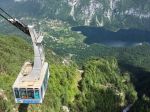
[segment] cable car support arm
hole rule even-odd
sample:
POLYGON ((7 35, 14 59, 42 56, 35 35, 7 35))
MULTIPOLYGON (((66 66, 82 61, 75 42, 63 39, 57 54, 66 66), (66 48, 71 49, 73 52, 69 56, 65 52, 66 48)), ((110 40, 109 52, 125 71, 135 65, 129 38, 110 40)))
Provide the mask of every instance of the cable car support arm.
POLYGON ((6 20, 11 24, 16 27, 20 30, 26 34, 31 37, 33 45, 34 51, 34 62, 32 70, 30 74, 29 75, 28 79, 25 80, 38 80, 39 77, 36 76, 39 74, 42 67, 44 63, 45 59, 44 51, 43 48, 42 44, 43 38, 43 36, 40 36, 39 33, 36 32, 34 28, 34 26, 32 26, 26 25, 15 18, 14 18, 11 16, 1 8, 0 7, 0 11, 3 13, 0 13, 0 16, 6 20))

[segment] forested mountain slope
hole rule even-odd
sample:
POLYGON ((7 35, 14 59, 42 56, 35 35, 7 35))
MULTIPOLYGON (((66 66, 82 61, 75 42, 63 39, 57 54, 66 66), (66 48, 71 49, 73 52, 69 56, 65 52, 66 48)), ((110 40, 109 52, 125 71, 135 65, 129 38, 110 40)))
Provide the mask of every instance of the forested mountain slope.
MULTIPOLYGON (((30 105, 27 107, 29 111, 38 109, 39 112, 55 112, 64 111, 64 107, 68 109, 73 112, 90 112, 102 110, 101 111, 107 110, 107 112, 113 112, 111 111, 117 112, 121 111, 127 105, 135 102, 137 98, 137 94, 132 83, 130 79, 130 75, 127 73, 121 73, 117 63, 116 59, 110 57, 108 60, 99 58, 91 59, 85 63, 82 70, 84 72, 79 71, 77 66, 74 62, 70 62, 70 64, 64 65, 58 57, 51 54, 51 51, 46 49, 46 57, 50 65, 50 70, 51 74, 45 99, 43 104, 38 106, 34 105, 30 105)), ((15 80, 20 69, 25 60, 30 59, 32 60, 33 55, 31 45, 24 40, 18 37, 12 36, 1 35, 0 38, 0 54, 1 52, 0 59, 0 93, 1 91, 0 98, 1 98, 0 103, 0 108, 2 112, 7 110, 8 112, 12 112, 18 109, 14 101, 12 90, 12 85, 15 80)))
MULTIPOLYGON (((14 101, 14 97, 12 91, 12 86, 24 62, 25 61, 30 60, 32 61, 33 52, 30 44, 28 43, 24 40, 18 37, 12 36, 0 35, 0 86, 0 112, 8 111, 9 112, 13 112, 18 109, 18 105, 16 105, 14 101)), ((68 66, 61 64, 60 58, 55 55, 52 54, 50 50, 46 49, 46 53, 47 61, 49 62, 50 66, 51 75, 47 92, 45 100, 42 106, 39 107, 39 111, 42 112, 48 111, 50 112, 59 111, 63 105, 62 102, 67 103, 65 102, 69 103, 73 101, 74 99, 75 93, 76 95, 78 91, 77 86, 78 77, 80 74, 77 70, 76 66, 72 65, 68 66)), ((37 105, 33 105, 32 109, 35 110, 37 109, 37 105)), ((29 108, 29 112, 31 111, 29 108)))
MULTIPOLYGON (((147 43, 131 47, 122 47, 118 48, 105 46, 106 45, 96 44, 88 45, 84 43, 85 36, 80 33, 82 32, 75 32, 71 30, 72 26, 94 26, 103 27, 115 31, 121 28, 136 28, 144 30, 150 30, 150 0, 0 0, 0 7, 7 11, 11 15, 28 24, 36 24, 39 29, 44 35, 44 42, 46 57, 46 59, 50 65, 50 70, 51 74, 45 99, 42 105, 32 105, 26 106, 28 111, 49 112, 67 112, 64 110, 70 110, 70 112, 120 112, 126 107, 131 104, 132 106, 130 110, 132 112, 150 112, 150 91, 149 87, 150 83, 150 49, 150 45, 147 43)), ((25 36, 20 32, 5 22, 0 17, 0 25, 1 33, 7 34, 7 35, 0 35, 0 112, 6 111, 11 112, 17 111, 19 105, 15 104, 12 91, 12 86, 24 62, 28 60, 33 60, 33 53, 32 46, 29 39, 24 39, 24 37, 10 36, 8 34, 13 35, 15 34, 25 36)))
POLYGON ((15 11, 17 17, 31 17, 42 18, 57 19, 65 21, 70 23, 73 25, 86 25, 99 26, 103 26, 114 30, 120 28, 128 28, 132 27, 137 28, 143 28, 148 30, 150 25, 149 20, 150 22, 150 1, 148 0, 6 0, 2 0, 0 6, 1 6, 5 9, 14 14, 15 11))

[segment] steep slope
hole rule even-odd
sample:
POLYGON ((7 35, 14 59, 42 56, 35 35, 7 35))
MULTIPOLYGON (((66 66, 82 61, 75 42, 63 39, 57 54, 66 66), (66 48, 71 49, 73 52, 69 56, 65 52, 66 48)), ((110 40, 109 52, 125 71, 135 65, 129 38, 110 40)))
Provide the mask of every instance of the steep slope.
MULTIPOLYGON (((5 112, 3 111, 11 112, 16 111, 22 109, 19 105, 15 104, 14 99, 14 97, 12 91, 12 86, 19 72, 24 61, 31 59, 32 61, 32 56, 33 56, 32 52, 31 45, 21 38, 13 36, 10 36, 0 35, 0 100, 0 111, 5 112)), ((75 95, 78 93, 77 82, 78 84, 78 78, 80 74, 77 70, 77 69, 76 65, 72 64, 66 66, 62 64, 61 59, 57 56, 52 54, 50 50, 46 49, 46 53, 47 61, 49 62, 50 66, 50 70, 51 76, 49 81, 48 88, 45 99, 43 105, 38 105, 40 106, 34 105, 24 105, 23 108, 26 108, 29 112, 32 111, 47 112, 45 111, 52 112, 57 112, 61 110, 64 104, 64 106, 66 106, 72 103, 74 100, 75 95)), ((26 110, 22 110, 20 111, 24 111, 26 110)))
POLYGON ((125 106, 129 104, 133 104, 136 100, 137 98, 137 94, 131 82, 130 77, 128 73, 124 73, 122 74, 118 68, 117 61, 113 58, 109 58, 108 60, 96 58, 95 59, 91 59, 85 63, 84 67, 84 72, 82 76, 82 79, 80 83, 80 87, 81 93, 76 100, 77 104, 77 108, 82 112, 121 112, 125 106))
POLYGON ((1 6, 6 9, 8 9, 11 13, 16 12, 16 15, 21 16, 19 17, 26 16, 31 16, 41 18, 60 19, 68 22, 75 25, 87 25, 100 26, 104 26, 111 29, 126 28, 134 27, 135 28, 140 28, 149 29, 150 23, 149 24, 150 19, 150 15, 149 10, 150 12, 150 6, 149 8, 150 1, 148 0, 119 0, 58 0, 60 1, 54 0, 16 0, 12 1, 10 0, 6 2, 5 0, 2 0, 2 4, 0 6, 1 6))
POLYGON ((18 38, 14 36, 12 36, 0 35, 0 100, 0 111, 2 112, 6 111, 10 112, 14 107, 14 101, 12 91, 12 85, 15 80, 16 77, 20 70, 22 65, 23 65, 24 61, 31 59, 32 54, 32 50, 30 45, 25 41, 22 39, 18 38))
POLYGON ((26 60, 32 59, 31 56, 32 56, 32 52, 31 45, 30 45, 25 41, 14 36, 10 36, 0 35, 0 58, 1 56, 0 60, 1 64, 0 62, 0 72, 5 74, 13 75, 18 73, 18 69, 19 70, 21 66, 24 62, 26 60))

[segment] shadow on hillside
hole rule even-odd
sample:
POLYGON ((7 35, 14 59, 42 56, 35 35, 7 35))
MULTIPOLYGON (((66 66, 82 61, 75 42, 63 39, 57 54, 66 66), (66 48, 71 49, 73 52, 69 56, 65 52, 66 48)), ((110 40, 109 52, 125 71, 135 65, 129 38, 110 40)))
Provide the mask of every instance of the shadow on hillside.
POLYGON ((139 97, 143 96, 143 94, 144 94, 150 97, 150 85, 149 87, 150 83, 150 72, 146 71, 142 68, 133 66, 133 65, 128 64, 120 62, 119 65, 120 66, 122 70, 125 70, 129 71, 132 75, 131 74, 131 79, 134 85, 139 97))
POLYGON ((18 112, 28 112, 28 106, 30 105, 26 104, 20 104, 18 108, 18 112))

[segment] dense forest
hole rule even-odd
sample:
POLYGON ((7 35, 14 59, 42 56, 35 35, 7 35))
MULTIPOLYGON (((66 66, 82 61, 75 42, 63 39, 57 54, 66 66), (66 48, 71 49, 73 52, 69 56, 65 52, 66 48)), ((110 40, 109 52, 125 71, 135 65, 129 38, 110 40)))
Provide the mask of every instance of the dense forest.
POLYGON ((92 58, 85 63, 83 67, 84 71, 84 72, 82 75, 82 79, 80 83, 80 86, 81 94, 78 99, 77 101, 78 106, 77 107, 81 109, 78 111, 87 112, 100 112, 98 111, 106 112, 110 112, 114 111, 115 112, 119 112, 123 110, 123 106, 124 108, 126 105, 131 104, 135 102, 137 98, 137 92, 135 91, 130 79, 130 77, 128 73, 121 73, 119 67, 118 69, 118 64, 116 59, 114 58, 109 58, 108 60, 100 58, 96 58, 94 59, 92 58))
POLYGON ((150 112, 150 46, 149 42, 150 26, 150 13, 149 0, 124 0, 55 0, 1 0, 0 6, 13 17, 17 18, 25 24, 36 24, 35 26, 36 30, 41 32, 44 37, 44 41, 43 43, 47 62, 50 64, 50 78, 48 82, 48 87, 43 104, 31 105, 25 105, 15 104, 12 88, 13 83, 17 77, 20 70, 25 61, 29 61, 33 62, 33 50, 30 38, 23 38, 27 36, 11 25, 0 18, 0 92, 0 112, 34 112, 32 111, 41 112, 121 112, 128 107, 130 107, 129 112, 150 112), (118 40, 122 42, 132 42, 136 44, 132 46, 127 45, 120 47, 113 47, 101 42, 110 41, 110 40, 115 42, 118 40), (78 26, 83 30, 72 30, 78 26), (131 30, 128 33, 127 30, 131 30), (90 30, 92 27, 93 31, 90 30))
MULTIPOLYGON (((38 111, 45 112, 56 112, 63 111, 63 106, 67 107, 70 111, 75 112, 79 111, 83 112, 104 111, 111 112, 115 110, 117 112, 121 111, 123 108, 129 104, 133 104, 137 99, 137 93, 132 82, 129 72, 123 72, 119 69, 117 60, 111 56, 109 59, 99 58, 92 58, 86 61, 82 67, 82 73, 79 69, 78 65, 73 61, 66 65, 62 63, 62 59, 58 56, 53 54, 51 50, 46 48, 46 58, 50 64, 50 70, 51 74, 45 99, 43 104, 38 107, 35 105, 32 105, 32 110, 36 110, 38 108, 38 111)), ((1 50, 0 51, 1 55, 0 62, 1 60, 0 67, 0 85, 1 91, 0 99, 1 97, 0 104, 0 108, 2 112, 5 111, 11 112, 16 109, 17 109, 18 105, 14 101, 12 90, 12 85, 15 80, 20 69, 25 60, 32 60, 33 52, 32 54, 32 49, 30 44, 24 40, 18 37, 12 36, 0 35, 1 50)), ((27 108, 31 108, 30 106, 27 108)))
MULTIPOLYGON (((120 112, 126 106, 130 104, 134 104, 131 111, 137 112, 140 108, 141 112, 149 112, 149 97, 148 85, 150 82, 148 68, 146 62, 144 66, 144 64, 140 63, 142 59, 146 61, 149 59, 147 53, 147 57, 139 51, 143 50, 148 53, 149 46, 146 44, 137 48, 136 52, 133 52, 135 48, 123 48, 121 49, 127 52, 120 53, 122 58, 117 58, 119 57, 114 55, 109 56, 110 52, 105 52, 105 55, 95 55, 96 51, 90 52, 82 53, 89 58, 84 59, 80 57, 81 58, 77 58, 84 61, 78 65, 76 63, 76 61, 71 61, 69 64, 65 65, 62 62, 62 57, 53 54, 50 49, 46 48, 46 58, 50 64, 50 70, 51 74, 49 82, 48 88, 44 102, 44 104, 38 107, 39 111, 43 112, 56 112, 63 111, 62 107, 66 106, 70 111, 75 112, 79 111, 84 112, 97 112, 100 110, 103 112, 107 111, 108 112, 120 112), (93 53, 92 57, 85 53, 93 53), (142 104, 144 106, 138 106, 142 104), (143 81, 140 80, 142 77, 143 81), (79 72, 82 70, 83 72, 79 72), (109 55, 106 55, 108 53, 109 55)), ((12 90, 12 85, 15 80, 24 61, 28 60, 32 60, 33 52, 30 43, 16 36, 12 36, 0 35, 0 58, 0 91, 1 95, 0 96, 0 107, 1 111, 10 111, 17 109, 18 105, 15 105, 12 90)), ((32 105, 32 110, 36 110, 38 108, 34 105, 32 105)), ((101 53, 102 51, 102 47, 106 51, 109 49, 101 46, 101 53)))

